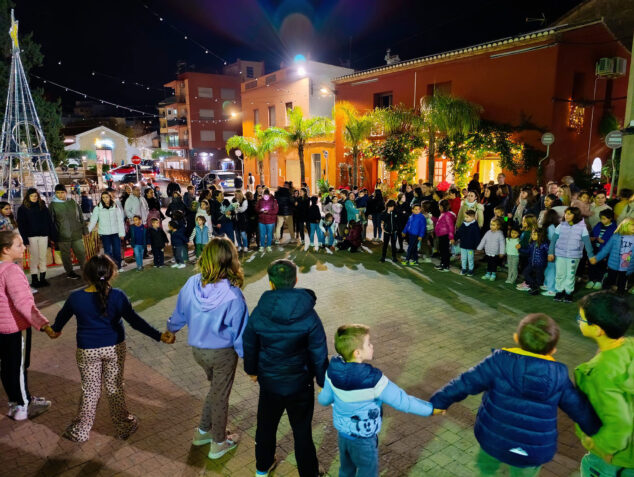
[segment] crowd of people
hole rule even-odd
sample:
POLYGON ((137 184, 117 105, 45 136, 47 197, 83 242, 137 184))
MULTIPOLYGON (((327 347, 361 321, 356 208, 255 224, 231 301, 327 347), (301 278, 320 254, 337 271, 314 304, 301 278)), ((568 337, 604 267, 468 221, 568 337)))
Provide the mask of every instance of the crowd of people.
POLYGON ((502 464, 510 466, 511 475, 534 476, 557 452, 557 408, 574 419, 582 443, 589 452, 581 462, 582 477, 634 474, 634 402, 630 378, 634 372, 634 341, 625 337, 633 318, 626 292, 634 237, 634 194, 623 189, 617 202, 607 203, 604 190, 580 191, 569 178, 547 185, 545 191, 527 185, 515 191, 500 174, 497 184, 480 184, 476 176, 465 190, 440 190, 426 183, 403 184, 393 200, 383 183, 373 189, 331 190, 318 196, 286 183, 274 192, 263 186, 226 198, 219 183, 199 192, 187 185, 185 194, 174 181, 168 185, 169 202, 164 215, 154 187, 132 187, 119 195, 112 187, 102 191, 99 202, 90 212, 70 198, 63 184, 55 187, 55 199, 47 206, 35 189, 29 191, 14 220, 10 204, 0 203, 0 362, 2 383, 9 400, 9 417, 19 421, 32 418, 51 408, 51 401, 29 394, 27 374, 31 349, 31 326, 56 340, 73 315, 77 321, 77 362, 82 383, 79 411, 62 436, 77 443, 89 439, 101 390, 104 384, 117 437, 125 439, 137 430, 138 420, 127 407, 122 383, 126 349, 123 321, 155 341, 172 344, 181 328, 188 326, 188 344, 211 384, 192 445, 209 445, 209 459, 218 459, 237 446, 241 435, 228 429, 228 402, 238 362, 243 357, 244 371, 260 387, 255 438, 256 476, 267 476, 275 466, 276 432, 282 413, 287 412, 293 432, 299 475, 314 476, 321 474, 312 435, 315 382, 321 389, 317 402, 333 408, 333 423, 339 435, 340 476, 375 476, 379 474, 378 437, 382 421, 381 403, 422 417, 446 413, 448 408, 468 395, 484 392, 474 431, 481 448, 476 460, 480 475, 494 475, 502 464), (479 258, 486 262, 485 280, 495 280, 504 260, 509 284, 523 277, 516 289, 570 302, 575 288, 587 272, 586 288, 597 289, 579 301, 577 321, 582 335, 595 341, 600 353, 575 369, 575 386, 569 378, 566 366, 553 360, 560 334, 557 324, 545 314, 531 314, 522 319, 513 338, 517 346, 494 351, 489 357, 424 400, 407 394, 369 362, 374 355, 368 326, 343 322, 333 337, 337 355, 329 360, 326 333, 314 308, 317 296, 312 290, 297 288, 297 267, 291 260, 275 260, 267 267, 271 290, 264 293, 250 315, 242 291, 244 276, 240 260, 246 253, 270 251, 273 243, 301 243, 319 250, 360 252, 364 242, 382 243, 380 261, 385 262, 389 248, 392 260, 407 266, 428 265, 438 256, 437 272, 450 271, 452 256, 459 257, 460 274, 474 276, 479 258), (143 271, 149 248, 155 268, 164 266, 166 244, 171 243, 175 268, 185 268, 191 250, 198 268, 180 291, 175 307, 162 333, 135 312, 126 294, 111 283, 124 266, 122 251, 127 242, 132 248, 137 269, 143 271), (80 278, 73 268, 71 250, 78 261, 87 286, 71 293, 52 325, 37 308, 22 268, 15 263, 29 246, 32 288, 47 286, 46 262, 41 259, 51 241, 60 250, 68 279, 80 278), (105 252, 86 261, 81 237, 96 228, 105 252), (168 235, 162 228, 168 217, 168 235))

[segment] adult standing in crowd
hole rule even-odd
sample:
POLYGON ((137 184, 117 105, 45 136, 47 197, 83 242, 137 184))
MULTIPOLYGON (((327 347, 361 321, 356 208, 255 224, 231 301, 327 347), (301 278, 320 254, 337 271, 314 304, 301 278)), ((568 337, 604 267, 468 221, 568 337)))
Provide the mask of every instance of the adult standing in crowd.
POLYGON ((479 196, 476 191, 471 190, 467 192, 466 198, 462 202, 461 206, 457 215, 456 224, 456 230, 458 229, 464 220, 464 215, 467 210, 474 210, 476 213, 476 219, 479 227, 482 228, 484 221, 484 215, 483 217, 484 208, 482 204, 478 203, 479 196))
POLYGON ((497 178, 498 182, 496 186, 496 195, 499 202, 498 206, 504 207, 505 213, 508 213, 512 209, 513 197, 512 187, 505 183, 506 177, 504 173, 500 173, 497 178))
POLYGON ((173 196, 174 192, 178 192, 179 194, 181 193, 181 189, 179 184, 173 179, 171 179, 167 186, 166 191, 167 196, 171 198, 175 197, 173 196))
POLYGON ((137 216, 141 217, 142 224, 143 223, 147 222, 149 208, 145 198, 141 196, 141 189, 136 185, 132 190, 132 194, 126 199, 124 207, 126 218, 131 222, 134 217, 137 216))
POLYGON ((86 259, 85 257, 86 253, 83 238, 87 233, 87 226, 80 206, 72 199, 67 199, 67 190, 63 184, 57 184, 55 187, 55 196, 50 205, 50 211, 53 222, 55 226, 55 232, 54 240, 61 254, 62 261, 67 277, 73 279, 79 279, 81 276, 74 272, 71 254, 71 249, 79 263, 81 270, 83 270, 86 259))
POLYGON ((120 272, 122 272, 121 241, 125 236, 125 228, 122 210, 114 203, 111 194, 105 191, 101 195, 101 199, 99 204, 93 211, 88 229, 90 234, 96 225, 103 245, 104 253, 112 259, 120 272))
POLYGON ((268 188, 264 190, 263 197, 257 201, 256 210, 258 214, 258 224, 260 236, 260 251, 272 251, 271 245, 272 243, 275 223, 278 212, 278 204, 274 197, 270 193, 268 188))
POLYGON ((17 421, 35 417, 48 409, 51 403, 45 399, 32 396, 29 391, 27 373, 30 363, 31 341, 31 327, 47 332, 50 336, 54 335, 48 321, 36 306, 26 278, 21 267, 14 262, 22 259, 25 248, 21 237, 13 231, 2 231, 0 237, 0 377, 9 402, 8 416, 17 421))
POLYGON ((293 199, 289 187, 289 183, 285 182, 283 186, 279 187, 275 194, 275 199, 278 204, 278 212, 276 221, 275 242, 277 245, 282 239, 284 224, 287 227, 289 235, 289 240, 290 242, 294 241, 293 210, 293 199))
POLYGON ((479 173, 475 173, 472 178, 472 179, 468 184, 467 188, 469 189, 467 190, 473 190, 477 192, 480 197, 481 193, 481 185, 479 179, 479 173))
POLYGON ((148 213, 146 222, 146 226, 150 229, 152 219, 157 218, 161 223, 165 218, 161 210, 160 200, 156 196, 155 190, 151 188, 147 188, 144 193, 148 209, 148 213))
POLYGON ((47 265, 47 253, 49 238, 54 235, 54 230, 49 210, 36 188, 29 188, 21 205, 18 210, 17 217, 18 228, 23 240, 24 244, 28 246, 30 257, 29 256, 30 271, 32 279, 31 284, 33 288, 37 288, 50 285, 46 279, 47 265))
POLYGON ((243 295, 240 289, 244 283, 244 276, 235 246, 231 240, 223 237, 214 237, 206 246, 199 260, 200 273, 190 278, 179 293, 174 312, 167 322, 167 330, 172 333, 176 333, 185 325, 189 326, 188 343, 192 348, 194 359, 204 370, 210 383, 210 388, 204 403, 200 423, 194 434, 193 445, 211 444, 208 455, 209 459, 218 459, 237 445, 240 435, 227 433, 228 403, 237 365, 238 357, 243 357, 242 335, 248 320, 248 309, 243 295))

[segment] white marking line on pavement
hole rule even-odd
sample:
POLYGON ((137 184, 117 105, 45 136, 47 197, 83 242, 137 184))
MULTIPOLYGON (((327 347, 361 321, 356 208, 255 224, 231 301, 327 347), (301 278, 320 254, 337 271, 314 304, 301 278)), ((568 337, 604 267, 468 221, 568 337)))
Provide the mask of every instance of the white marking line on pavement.
POLYGON ((365 251, 371 254, 373 254, 373 251, 367 247, 363 245, 360 247, 365 251))

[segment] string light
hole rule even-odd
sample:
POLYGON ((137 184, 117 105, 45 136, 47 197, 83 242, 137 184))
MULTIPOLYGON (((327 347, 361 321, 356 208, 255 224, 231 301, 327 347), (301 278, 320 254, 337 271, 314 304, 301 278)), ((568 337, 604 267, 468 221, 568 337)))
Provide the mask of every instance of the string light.
POLYGON ((63 89, 67 92, 71 92, 85 98, 89 98, 96 101, 100 101, 101 104, 106 104, 119 108, 127 110, 133 112, 139 113, 147 117, 159 117, 158 115, 125 106, 115 103, 93 96, 58 83, 50 80, 45 79, 35 74, 30 75, 40 80, 45 84, 51 84, 61 89, 63 89))
POLYGON ((181 30, 171 23, 167 21, 163 17, 153 10, 147 4, 142 2, 143 7, 151 14, 157 18, 161 22, 166 23, 169 27, 180 35, 184 40, 190 42, 202 50, 206 54, 211 54, 223 63, 223 65, 227 65, 227 60, 222 57, 209 49, 209 48, 203 45, 188 34, 181 30))

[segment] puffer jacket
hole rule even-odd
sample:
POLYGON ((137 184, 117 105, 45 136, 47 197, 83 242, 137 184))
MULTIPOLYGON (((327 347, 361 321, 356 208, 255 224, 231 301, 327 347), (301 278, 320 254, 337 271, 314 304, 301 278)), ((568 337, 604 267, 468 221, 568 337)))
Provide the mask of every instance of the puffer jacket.
POLYGON ((548 263, 548 252, 549 244, 545 242, 541 244, 537 244, 536 242, 531 242, 529 246, 529 253, 528 251, 529 262, 533 267, 545 269, 548 263))
POLYGON ((113 204, 108 208, 106 208, 100 203, 93 211, 88 228, 89 232, 93 232, 92 231, 98 223, 98 231, 99 235, 112 235, 116 234, 120 237, 125 237, 125 229, 122 211, 119 207, 113 204))
POLYGON ((595 257, 597 261, 601 261, 606 257, 608 257, 608 268, 618 271, 626 271, 628 275, 634 272, 634 261, 632 258, 634 243, 634 235, 625 236, 615 233, 595 257), (621 254, 621 249, 623 248, 625 253, 621 254))
POLYGON ((259 223, 266 224, 275 224, 279 209, 277 201, 271 195, 268 200, 263 198, 259 199, 256 206, 256 210, 258 213, 258 219, 259 223))
POLYGON ((421 213, 410 215, 407 223, 402 233, 418 237, 424 237, 426 233, 427 226, 426 225, 426 217, 421 213))
POLYGON ((17 217, 17 223, 19 231, 23 239, 25 245, 29 244, 28 238, 37 236, 50 237, 54 236, 55 231, 51 216, 48 208, 44 204, 41 208, 38 203, 29 207, 22 205, 18 208, 17 217))
POLYGON ((437 237, 449 235, 449 240, 454 240, 455 224, 456 217, 454 213, 450 211, 446 211, 448 212, 443 212, 436 223, 435 231, 434 231, 437 237))
POLYGON ((324 386, 325 373, 328 366, 328 354, 326 338, 322 322, 314 309, 316 297, 312 290, 293 288, 268 291, 262 295, 256 307, 251 314, 243 335, 244 369, 247 374, 258 376, 258 382, 262 388, 279 395, 286 396, 295 394, 311 386, 314 378, 320 387, 324 386))
POLYGON ((520 467, 539 466, 551 460, 557 451, 557 412, 558 406, 575 421, 587 435, 593 435, 599 430, 601 423, 586 397, 575 388, 569 377, 567 367, 548 356, 534 354, 518 348, 494 350, 491 355, 432 395, 430 401, 435 409, 446 409, 452 404, 463 400, 469 395, 484 393, 474 428, 474 434, 483 450, 495 458, 509 465, 520 467))

